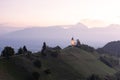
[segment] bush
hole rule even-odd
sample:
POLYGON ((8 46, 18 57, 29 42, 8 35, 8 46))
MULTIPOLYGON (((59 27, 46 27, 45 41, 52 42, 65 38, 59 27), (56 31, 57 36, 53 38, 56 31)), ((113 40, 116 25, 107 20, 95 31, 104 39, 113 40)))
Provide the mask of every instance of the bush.
POLYGON ((119 65, 119 60, 113 58, 109 56, 109 57, 104 56, 103 58, 102 55, 99 59, 104 63, 110 67, 114 67, 119 65))
POLYGON ((51 73, 50 69, 47 69, 43 71, 48 75, 49 74, 51 74, 51 73))
POLYGON ((11 56, 15 54, 15 53, 14 49, 11 47, 5 47, 3 51, 2 52, 1 56, 3 56, 7 58, 8 60, 9 56, 11 56))
POLYGON ((93 47, 83 44, 79 46, 75 46, 78 47, 86 51, 90 52, 94 52, 95 50, 93 47))
POLYGON ((33 72, 32 75, 34 79, 35 80, 39 80, 40 74, 37 72, 33 72))
POLYGON ((110 64, 110 60, 109 62, 106 58, 102 57, 100 57, 100 61, 102 61, 102 62, 110 67, 113 67, 111 63, 110 64))
POLYGON ((97 75, 93 74, 86 80, 101 80, 101 78, 97 75))
POLYGON ((26 54, 24 55, 31 54, 32 54, 32 52, 27 50, 26 46, 23 46, 23 48, 20 47, 18 50, 17 55, 22 54, 26 54))
POLYGON ((39 68, 43 65, 41 65, 41 61, 39 60, 35 60, 33 63, 35 67, 39 68))
POLYGON ((23 54, 24 52, 22 48, 19 48, 17 54, 20 55, 18 54, 23 54))
POLYGON ((49 54, 50 54, 50 56, 54 57, 58 57, 59 54, 61 49, 59 46, 55 46, 57 47, 47 47, 46 53, 49 54))
POLYGON ((51 55, 53 57, 58 57, 58 52, 56 51, 53 52, 52 50, 51 55))

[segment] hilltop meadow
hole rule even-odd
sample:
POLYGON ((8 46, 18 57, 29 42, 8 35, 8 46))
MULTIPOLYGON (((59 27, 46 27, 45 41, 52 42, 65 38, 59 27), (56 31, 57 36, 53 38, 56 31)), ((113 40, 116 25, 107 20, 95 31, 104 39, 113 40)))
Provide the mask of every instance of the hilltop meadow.
POLYGON ((119 62, 117 57, 111 55, 105 54, 104 55, 97 52, 94 48, 87 45, 82 44, 74 46, 69 46, 63 49, 62 50, 59 46, 53 47, 48 47, 44 41, 41 51, 35 52, 37 53, 32 53, 32 52, 28 50, 26 46, 20 47, 18 51, 16 54, 12 47, 5 47, 3 51, 1 52, 0 63, 0 79, 3 80, 119 80, 119 62))

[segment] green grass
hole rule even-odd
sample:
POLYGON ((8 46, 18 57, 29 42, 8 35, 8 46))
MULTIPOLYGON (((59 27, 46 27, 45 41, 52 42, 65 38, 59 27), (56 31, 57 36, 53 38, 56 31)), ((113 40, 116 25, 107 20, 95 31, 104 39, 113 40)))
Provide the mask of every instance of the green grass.
POLYGON ((0 76, 1 74, 4 79, 1 80, 26 80, 24 78, 22 68, 21 70, 16 67, 16 66, 11 63, 12 62, 5 59, 1 60, 0 61, 0 70, 2 70, 2 72, 0 72, 0 76))
POLYGON ((41 56, 40 53, 33 54, 27 57, 28 56, 22 55, 11 58, 8 62, 8 60, 2 59, 0 61, 0 80, 27 80, 25 79, 33 73, 31 72, 36 72, 40 73, 40 79, 38 80, 86 80, 84 79, 92 74, 97 74, 101 76, 110 75, 112 75, 117 72, 113 69, 109 67, 100 61, 98 59, 99 55, 96 53, 89 53, 85 51, 78 48, 72 47, 70 48, 66 48, 62 50, 58 58, 51 57, 49 54, 47 57, 45 57, 41 56), (41 68, 36 68, 33 64, 33 62, 37 59, 41 60, 42 66, 41 68), (52 74, 48 74, 50 75, 45 74, 44 70, 47 70, 45 69, 50 69, 51 73, 52 74))
MULTIPOLYGON (((43 64, 44 68, 49 68, 50 69, 52 73, 51 72, 51 77, 54 78, 50 80, 72 80, 83 79, 84 77, 73 68, 60 59, 52 58, 48 58, 46 59, 42 59, 42 61, 44 65, 43 64)), ((49 80, 48 78, 47 80, 49 80)))
POLYGON ((98 55, 97 57, 91 53, 89 53, 85 51, 78 48, 72 47, 71 47, 69 48, 65 48, 65 49, 61 51, 62 55, 62 59, 68 64, 78 71, 80 73, 86 76, 90 76, 92 73, 97 74, 101 76, 110 75, 112 75, 117 72, 113 69, 109 67, 100 61, 98 59, 98 55))

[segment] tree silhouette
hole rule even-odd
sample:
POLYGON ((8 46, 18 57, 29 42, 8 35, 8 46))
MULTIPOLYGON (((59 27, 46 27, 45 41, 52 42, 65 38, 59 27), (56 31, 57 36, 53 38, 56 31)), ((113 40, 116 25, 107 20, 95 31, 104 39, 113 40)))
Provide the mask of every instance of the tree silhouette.
POLYGON ((8 59, 10 58, 8 57, 14 55, 15 52, 13 48, 12 47, 8 47, 8 46, 4 48, 1 55, 2 56, 6 57, 8 59))
POLYGON ((94 74, 93 74, 86 80, 101 80, 99 76, 94 74))
POLYGON ((23 48, 24 53, 25 52, 27 52, 28 51, 25 45, 23 48))
POLYGON ((42 55, 46 56, 45 52, 46 48, 47 47, 45 42, 44 41, 41 52, 42 55))
POLYGON ((94 52, 96 50, 94 48, 85 44, 81 44, 83 45, 80 45, 80 48, 88 52, 94 52))
POLYGON ((51 74, 51 70, 49 69, 47 69, 43 71, 48 75, 49 74, 51 74))
POLYGON ((22 48, 19 48, 18 51, 17 55, 18 54, 23 54, 24 52, 22 48))
POLYGON ((78 38, 77 41, 76 47, 77 46, 78 48, 81 44, 78 38))
POLYGON ((46 47, 46 43, 44 41, 42 49, 44 49, 45 51, 46 47))

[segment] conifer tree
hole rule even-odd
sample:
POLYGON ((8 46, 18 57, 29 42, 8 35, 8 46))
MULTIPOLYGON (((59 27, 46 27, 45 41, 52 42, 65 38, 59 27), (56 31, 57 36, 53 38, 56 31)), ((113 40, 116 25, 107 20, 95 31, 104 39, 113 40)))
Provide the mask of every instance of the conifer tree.
POLYGON ((24 53, 25 52, 27 52, 28 51, 25 45, 23 48, 24 53))
POLYGON ((44 41, 41 52, 42 55, 46 56, 45 52, 46 48, 46 43, 44 41))

